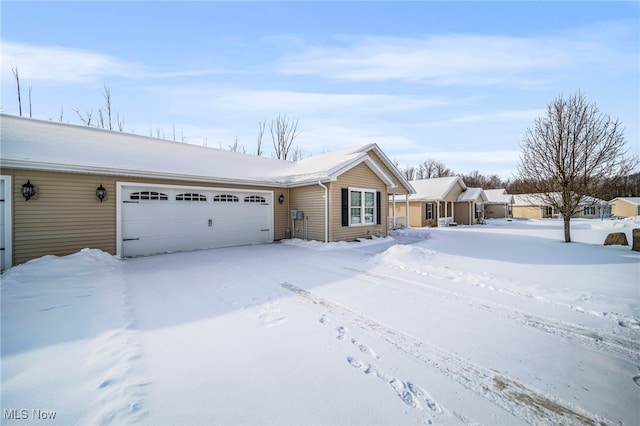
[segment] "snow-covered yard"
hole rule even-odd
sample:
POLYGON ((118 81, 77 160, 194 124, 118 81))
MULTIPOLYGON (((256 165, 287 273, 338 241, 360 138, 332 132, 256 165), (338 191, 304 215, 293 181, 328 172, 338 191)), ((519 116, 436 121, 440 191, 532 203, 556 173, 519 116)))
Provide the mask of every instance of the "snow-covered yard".
POLYGON ((640 254, 625 247, 601 245, 607 232, 624 230, 630 240, 632 227, 640 227, 639 218, 623 221, 573 220, 573 244, 563 244, 561 220, 491 220, 487 226, 400 230, 391 237, 352 243, 325 244, 299 241, 120 260, 97 250, 86 250, 61 258, 48 256, 11 269, 2 275, 2 424, 370 424, 640 424, 640 254))

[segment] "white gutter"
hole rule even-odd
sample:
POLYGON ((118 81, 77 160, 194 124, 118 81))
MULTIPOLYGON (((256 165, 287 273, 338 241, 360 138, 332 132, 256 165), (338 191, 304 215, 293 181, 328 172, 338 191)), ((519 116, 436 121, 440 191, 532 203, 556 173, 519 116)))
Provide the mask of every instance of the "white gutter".
POLYGON ((318 181, 318 185, 324 188, 325 192, 325 212, 324 219, 325 223, 324 225, 325 243, 328 243, 328 187, 324 185, 321 181, 318 181))

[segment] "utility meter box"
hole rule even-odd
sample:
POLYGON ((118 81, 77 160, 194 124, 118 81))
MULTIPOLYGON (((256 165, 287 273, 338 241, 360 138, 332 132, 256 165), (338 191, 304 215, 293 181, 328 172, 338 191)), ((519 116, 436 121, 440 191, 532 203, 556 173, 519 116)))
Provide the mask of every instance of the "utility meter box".
POLYGON ((290 216, 292 220, 303 220, 304 218, 304 212, 296 209, 292 209, 291 211, 291 215, 290 216))

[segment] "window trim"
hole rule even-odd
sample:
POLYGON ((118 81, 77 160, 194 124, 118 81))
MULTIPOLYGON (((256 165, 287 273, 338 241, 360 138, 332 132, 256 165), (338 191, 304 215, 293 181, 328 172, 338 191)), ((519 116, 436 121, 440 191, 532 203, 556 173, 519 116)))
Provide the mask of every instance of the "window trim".
POLYGON ((368 226, 377 225, 377 190, 370 188, 366 188, 348 187, 348 227, 368 226), (361 194, 360 199, 360 205, 356 206, 352 205, 352 192, 358 192, 361 194), (360 209, 360 222, 354 224, 352 221, 353 216, 352 211, 354 209, 360 209), (366 194, 368 193, 372 194, 373 200, 373 206, 366 206, 366 194), (370 222, 366 222, 366 210, 372 210, 372 219, 370 222))
POLYGON ((224 194, 220 194, 214 195, 212 201, 215 203, 237 203, 241 200, 239 196, 232 194, 226 193, 224 194))
POLYGON ((129 194, 129 199, 137 201, 168 201, 168 195, 167 193, 149 190, 150 191, 141 191, 133 192, 129 194))
POLYGON ((266 197, 260 195, 250 194, 252 195, 248 195, 243 198, 243 202, 247 203, 256 204, 267 204, 267 202, 266 197))
POLYGON ((185 201, 189 202, 193 201, 198 202, 204 202, 208 201, 206 195, 201 194, 192 192, 187 192, 183 193, 180 193, 175 196, 176 201, 185 201))
POLYGON ((426 220, 433 220, 433 211, 434 203, 430 202, 427 202, 426 205, 426 220))

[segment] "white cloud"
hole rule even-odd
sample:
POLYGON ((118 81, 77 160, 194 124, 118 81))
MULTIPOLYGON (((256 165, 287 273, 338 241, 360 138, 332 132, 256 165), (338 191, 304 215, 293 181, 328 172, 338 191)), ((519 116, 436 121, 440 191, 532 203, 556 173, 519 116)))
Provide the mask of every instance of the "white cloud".
POLYGON ((502 111, 480 114, 471 114, 437 121, 429 122, 422 124, 421 127, 444 127, 463 124, 482 122, 482 123, 493 122, 513 122, 520 121, 531 122, 545 113, 546 109, 532 109, 530 110, 502 111))
POLYGON ((545 72, 596 63, 608 63, 612 56, 629 63, 630 57, 615 53, 614 48, 602 40, 580 34, 571 39, 560 37, 522 37, 461 34, 448 35, 413 37, 366 37, 345 39, 347 47, 311 48, 306 53, 285 58, 280 68, 280 72, 291 75, 317 75, 325 78, 354 81, 374 81, 397 80, 412 82, 426 82, 439 85, 460 85, 479 86, 492 85, 533 87, 547 84, 545 72))
MULTIPOLYGON (((141 72, 141 67, 135 64, 125 62, 107 55, 91 51, 61 47, 34 46, 2 40, 3 67, 17 66, 21 77, 29 81, 40 81, 62 83, 68 83, 94 81, 98 80, 103 76, 129 76, 141 72)), ((10 70, 3 69, 3 74, 8 71, 10 76, 10 70)))

